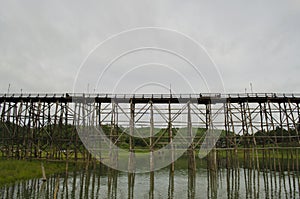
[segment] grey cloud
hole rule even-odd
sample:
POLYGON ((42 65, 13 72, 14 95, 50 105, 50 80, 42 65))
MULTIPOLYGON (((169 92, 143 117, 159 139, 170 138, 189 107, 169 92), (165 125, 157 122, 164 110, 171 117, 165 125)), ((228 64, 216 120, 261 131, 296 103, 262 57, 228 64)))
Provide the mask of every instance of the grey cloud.
MULTIPOLYGON (((19 92, 21 88, 28 92, 68 92, 72 91, 76 75, 81 63, 96 45, 113 34, 135 27, 155 26, 169 28, 187 34, 205 46, 211 56, 218 66, 227 92, 244 92, 245 87, 249 90, 249 82, 253 83, 254 91, 261 92, 299 92, 299 78, 300 62, 299 58, 300 46, 299 36, 300 28, 300 4, 293 0, 287 1, 190 1, 186 2, 178 1, 48 1, 19 1, 13 0, 11 1, 0 1, 0 88, 1 92, 6 92, 9 83, 11 86, 11 92, 19 92)), ((192 92, 180 86, 175 77, 167 74, 160 74, 154 81, 165 83, 174 82, 180 91, 192 92)), ((124 92, 131 91, 136 82, 143 83, 143 75, 135 74, 136 81, 129 78, 121 86, 120 90, 124 92)), ((193 72, 182 65, 182 69, 190 79, 195 88, 196 92, 204 92, 193 72)), ((116 70, 108 75, 111 84, 115 83, 120 75, 116 70)), ((106 61, 98 60, 100 64, 97 69, 101 72, 106 61)), ((173 45, 183 49, 185 44, 179 41, 173 45)), ((187 54, 198 56, 191 49, 187 54)), ((82 78, 88 80, 89 75, 82 74, 82 78)), ((104 85, 105 89, 108 93, 110 86, 104 85)), ((175 65, 174 60, 169 60, 170 65, 175 65)), ((81 90, 85 90, 86 85, 82 85, 81 90)), ((153 92, 157 92, 157 87, 153 88, 153 92)), ((167 73, 163 68, 160 72, 167 73)), ((151 92, 149 86, 146 91, 151 92)), ((182 63, 178 61, 178 66, 182 63)))

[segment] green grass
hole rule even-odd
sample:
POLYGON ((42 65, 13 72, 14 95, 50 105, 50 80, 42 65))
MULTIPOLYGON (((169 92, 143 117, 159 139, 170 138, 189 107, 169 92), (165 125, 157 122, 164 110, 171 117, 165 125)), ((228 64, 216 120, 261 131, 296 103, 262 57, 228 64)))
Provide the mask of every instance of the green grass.
MULTIPOLYGON (((42 178, 41 162, 43 163, 47 177, 54 174, 59 173, 64 173, 66 168, 66 162, 64 161, 60 162, 36 160, 26 160, 4 159, 0 159, 0 187, 1 187, 7 184, 22 180, 30 179, 35 178, 42 178)), ((236 155, 233 149, 227 151, 228 155, 232 158, 235 157, 239 161, 243 162, 244 158, 244 152, 249 155, 250 158, 254 157, 254 159, 258 158, 259 162, 267 161, 270 158, 275 158, 279 160, 281 165, 285 164, 289 161, 299 160, 300 156, 300 149, 286 149, 282 148, 277 150, 267 149, 269 148, 254 150, 247 150, 241 148, 237 148, 237 152, 236 155)), ((177 168, 185 168, 187 165, 187 157, 185 153, 175 164, 177 168)), ((84 161, 77 163, 69 162, 69 171, 73 171, 76 169, 81 169, 84 165, 84 161)), ((226 150, 221 149, 217 149, 217 154, 218 159, 226 159, 226 154, 226 150)), ((136 149, 136 157, 141 157, 148 155, 144 153, 149 151, 145 149, 136 149)), ((128 160, 128 154, 123 151, 119 151, 119 160, 128 160)), ((206 163, 205 158, 201 160, 197 157, 198 155, 198 150, 195 151, 197 164, 201 164, 201 168, 206 163)), ((108 159, 108 154, 103 154, 102 158, 108 159)))
MULTIPOLYGON (((52 174, 65 172, 66 167, 66 164, 62 162, 51 162, 34 160, 30 161, 24 160, 10 160, 6 159, 4 160, 0 160, 0 187, 4 186, 6 184, 12 183, 21 180, 29 179, 34 178, 42 178, 42 174, 41 163, 43 163, 45 168, 46 176, 48 176, 52 174)), ((69 167, 71 171, 74 166, 71 164, 69 167)))
MULTIPOLYGON (((237 155, 237 157, 238 159, 243 160, 244 158, 244 152, 245 152, 256 158, 257 157, 261 159, 271 156, 269 157, 273 158, 294 159, 295 159, 299 158, 296 153, 300 154, 300 149, 283 149, 285 148, 279 149, 274 149, 274 150, 271 148, 262 149, 258 149, 257 151, 250 149, 246 149, 238 148, 237 150, 237 154, 235 154, 234 149, 231 150, 232 154, 237 155), (293 156, 290 155, 293 154, 293 156), (265 157, 264 155, 265 153, 265 157)), ((219 150, 218 153, 220 158, 226 158, 226 151, 224 150, 219 150)))

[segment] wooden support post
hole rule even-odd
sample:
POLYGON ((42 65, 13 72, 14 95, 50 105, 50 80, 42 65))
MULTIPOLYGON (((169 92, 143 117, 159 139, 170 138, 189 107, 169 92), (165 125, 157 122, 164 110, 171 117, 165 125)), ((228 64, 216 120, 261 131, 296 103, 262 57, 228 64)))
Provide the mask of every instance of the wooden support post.
POLYGON ((135 170, 135 163, 134 142, 134 136, 133 138, 135 127, 135 105, 131 100, 130 103, 130 130, 129 145, 129 149, 130 153, 128 163, 128 198, 133 198, 134 192, 135 170))
POLYGON ((224 110, 224 123, 225 131, 226 147, 226 168, 227 170, 230 166, 229 153, 228 148, 229 150, 232 141, 231 139, 231 135, 229 133, 229 115, 228 110, 227 103, 225 103, 223 104, 224 110))
MULTIPOLYGON (((96 125, 99 130, 100 131, 102 127, 101 116, 101 103, 99 103, 101 102, 97 103, 96 108, 96 121, 94 121, 98 123, 96 125)), ((102 154, 101 156, 102 151, 101 150, 98 152, 99 157, 100 161, 102 157, 101 158, 102 154)), ((101 149, 101 143, 103 138, 101 136, 100 140, 101 138, 99 145, 100 149, 101 149)))
POLYGON ((135 121, 135 105, 131 100, 130 105, 130 129, 129 146, 130 155, 128 164, 129 162, 128 168, 129 172, 133 172, 135 168, 134 169, 135 165, 134 148, 135 143, 134 142, 134 138, 135 124, 134 125, 135 121))
POLYGON ((43 163, 41 163, 42 175, 42 181, 46 181, 47 180, 45 170, 43 163))
POLYGON ((192 123, 191 115, 191 111, 190 102, 188 102, 187 105, 188 112, 187 113, 187 127, 189 138, 189 142, 191 143, 188 149, 189 159, 189 170, 194 171, 196 170, 195 154, 195 150, 193 140, 192 123))
MULTIPOLYGON (((1 127, 4 128, 4 124, 5 118, 4 120, 5 112, 5 99, 4 101, 1 105, 1 119, 0 117, 1 121, 0 119, 1 123, 1 127)), ((1 135, 1 140, 0 140, 2 145, 4 146, 2 150, 1 148, 2 156, 4 157, 6 156, 5 151, 5 133, 4 131, 1 135)))
MULTIPOLYGON (((234 168, 238 168, 239 167, 238 152, 238 147, 239 141, 238 143, 237 137, 238 135, 236 134, 234 121, 233 120, 233 110, 231 102, 230 101, 227 103, 227 107, 230 114, 230 124, 234 138, 234 142, 233 140, 234 146, 234 154, 231 153, 231 159, 235 160, 234 161, 234 168)), ((229 129, 230 131, 230 128, 229 129)))
POLYGON ((118 162, 117 156, 117 152, 113 146, 116 140, 116 135, 117 127, 116 122, 117 124, 117 111, 115 102, 112 102, 111 120, 110 137, 111 142, 110 145, 110 152, 109 150, 110 162, 115 166, 113 167, 117 167, 118 162))
POLYGON ((244 167, 247 166, 248 166, 248 160, 249 162, 248 153, 248 137, 247 133, 248 134, 246 129, 245 128, 245 117, 244 113, 245 115, 244 108, 244 103, 240 103, 240 113, 242 125, 242 130, 243 136, 242 136, 244 147, 244 167))
POLYGON ((16 118, 17 129, 16 134, 18 144, 17 145, 17 158, 20 159, 21 157, 21 144, 22 142, 20 133, 23 133, 21 129, 20 128, 22 124, 22 113, 23 103, 22 100, 19 104, 19 107, 18 112, 16 118))
POLYGON ((196 175, 196 167, 195 154, 195 150, 193 141, 192 122, 191 115, 191 111, 190 102, 188 102, 187 105, 187 127, 189 139, 189 143, 191 143, 188 149, 188 198, 195 198, 195 193, 196 175))
POLYGON ((64 133, 68 136, 66 137, 67 136, 63 136, 67 138, 67 141, 63 144, 65 144, 65 148, 64 151, 65 149, 66 163, 66 175, 68 176, 69 160, 69 154, 71 151, 71 143, 70 145, 72 137, 68 137, 71 136, 72 136, 69 128, 68 125, 68 121, 69 117, 68 115, 69 105, 71 105, 65 102, 64 104, 65 114, 65 124, 64 122, 65 128, 64 126, 65 131, 64 133))
POLYGON ((29 104, 30 104, 28 108, 29 108, 28 121, 27 138, 27 143, 26 158, 28 155, 29 152, 30 158, 32 158, 32 146, 33 148, 32 139, 32 122, 33 108, 33 104, 31 100, 30 100, 29 104))
POLYGON ((57 137, 58 137, 57 141, 58 155, 58 159, 62 159, 63 152, 64 148, 63 149, 64 142, 63 144, 64 134, 63 136, 65 127, 63 124, 64 122, 64 107, 62 102, 60 102, 60 109, 59 118, 58 133, 57 137))
MULTIPOLYGON (((82 120, 79 121, 82 121, 82 125, 84 129, 85 128, 87 127, 87 123, 86 110, 87 104, 85 103, 87 103, 84 94, 83 97, 83 101, 80 105, 81 107, 81 111, 80 111, 82 115, 81 116, 82 120)), ((83 153, 82 151, 84 161, 88 160, 87 159, 87 150, 85 149, 83 149, 83 153)), ((88 136, 87 134, 86 136, 88 136)))
MULTIPOLYGON (((77 102, 75 102, 74 109, 74 116, 73 125, 75 126, 79 126, 80 114, 80 105, 79 107, 77 102), (78 111, 76 110, 79 109, 78 111)), ((76 130, 77 129, 74 129, 75 133, 74 148, 74 158, 76 162, 78 159, 78 134, 76 130)))
POLYGON ((17 121, 18 107, 18 103, 16 102, 13 107, 13 112, 12 123, 16 125, 13 125, 12 134, 12 143, 11 141, 12 147, 12 157, 15 158, 17 157, 17 141, 18 143, 17 134, 17 128, 18 130, 17 121))
POLYGON ((37 108, 37 111, 35 119, 35 140, 34 138, 35 142, 35 157, 37 158, 41 158, 40 153, 41 149, 40 148, 41 142, 40 137, 41 139, 41 120, 40 118, 42 114, 41 112, 42 110, 42 104, 41 100, 39 100, 37 108))
POLYGON ((154 163, 154 145, 153 147, 154 141, 154 121, 153 104, 151 100, 150 102, 150 185, 149 198, 152 199, 154 198, 154 163))
MULTIPOLYGON (((208 155, 208 165, 210 170, 216 171, 217 169, 217 161, 216 152, 216 148, 214 147, 210 152, 208 155)), ((208 132, 210 134, 210 131, 213 131, 213 127, 212 114, 211 104, 209 103, 210 104, 206 104, 206 129, 208 132)), ((209 138, 209 142, 214 142, 213 137, 213 135, 210 135, 211 137, 209 138)), ((212 144, 214 143, 209 143, 212 144)))
POLYGON ((171 147, 171 159, 170 172, 174 172, 175 168, 175 162, 174 164, 175 159, 173 140, 173 132, 172 127, 173 129, 172 122, 172 114, 171 103, 169 100, 168 107, 168 129, 169 143, 171 147))
MULTIPOLYGON (((49 132, 47 132, 47 128, 45 128, 47 124, 46 123, 45 121, 46 117, 46 113, 45 115, 46 109, 46 102, 43 102, 42 110, 42 114, 41 116, 42 118, 40 122, 41 122, 41 128, 43 129, 41 129, 44 135, 46 135, 44 134, 49 132)), ((47 141, 44 139, 47 138, 43 136, 41 148, 40 154, 40 158, 43 158, 43 153, 47 144, 47 141)))

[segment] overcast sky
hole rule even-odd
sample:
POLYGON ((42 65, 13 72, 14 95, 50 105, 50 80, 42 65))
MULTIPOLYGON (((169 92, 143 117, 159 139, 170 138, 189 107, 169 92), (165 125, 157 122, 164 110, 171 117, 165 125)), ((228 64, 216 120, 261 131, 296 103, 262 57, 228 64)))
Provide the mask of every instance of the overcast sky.
POLYGON ((143 92, 148 93, 167 92, 171 84, 173 92, 187 93, 212 92, 245 92, 245 87, 249 93, 252 82, 254 92, 300 92, 300 1, 295 0, 245 1, 236 0, 220 1, 160 1, 137 1, 66 1, 0 0, 0 92, 7 92, 10 83, 10 92, 48 92, 97 92, 122 93, 143 92))

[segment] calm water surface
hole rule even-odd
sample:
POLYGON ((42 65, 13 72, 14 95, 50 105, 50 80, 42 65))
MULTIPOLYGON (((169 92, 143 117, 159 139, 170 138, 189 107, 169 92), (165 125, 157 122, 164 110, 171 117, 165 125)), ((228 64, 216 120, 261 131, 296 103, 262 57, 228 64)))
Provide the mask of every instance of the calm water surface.
POLYGON ((129 175, 126 173, 119 172, 102 167, 92 169, 75 171, 67 174, 54 175, 48 178, 47 182, 42 182, 41 179, 34 179, 18 182, 7 186, 0 189, 0 194, 1 198, 94 198, 162 198, 177 198, 181 199, 188 198, 300 198, 298 174, 291 172, 290 173, 284 172, 280 174, 277 172, 264 172, 256 170, 244 169, 220 169, 217 171, 212 171, 205 169, 198 169, 194 172, 187 169, 176 169, 173 173, 167 168, 152 173, 129 175))

